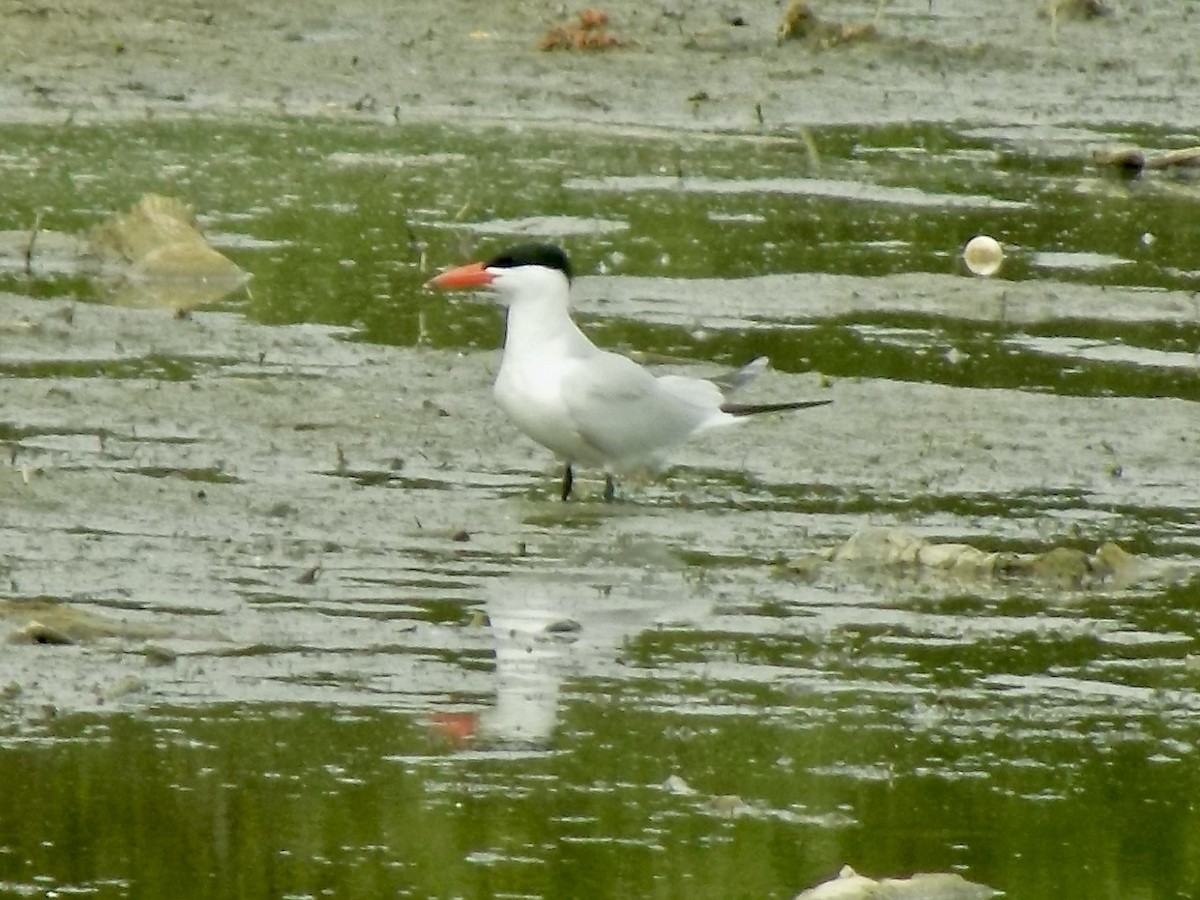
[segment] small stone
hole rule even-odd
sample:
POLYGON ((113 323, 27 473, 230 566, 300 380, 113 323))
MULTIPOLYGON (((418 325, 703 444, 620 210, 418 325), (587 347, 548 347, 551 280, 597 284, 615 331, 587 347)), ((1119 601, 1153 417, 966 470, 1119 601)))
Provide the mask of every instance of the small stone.
POLYGON ((24 642, 51 645, 72 645, 76 643, 73 639, 64 632, 47 625, 39 621, 33 620, 15 634, 15 639, 20 642, 24 642))

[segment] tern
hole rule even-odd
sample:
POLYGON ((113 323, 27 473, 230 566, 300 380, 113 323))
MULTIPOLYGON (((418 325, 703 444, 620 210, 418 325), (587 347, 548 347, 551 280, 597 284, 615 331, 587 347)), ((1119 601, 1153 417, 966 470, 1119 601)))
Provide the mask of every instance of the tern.
POLYGON ((829 399, 751 405, 730 403, 727 396, 767 368, 767 357, 759 357, 724 376, 708 380, 672 374, 656 375, 627 357, 598 348, 576 325, 569 314, 569 290, 573 280, 572 267, 563 249, 549 244, 524 244, 507 250, 489 260, 452 268, 429 280, 425 287, 444 290, 482 288, 495 292, 507 310, 505 342, 493 393, 498 404, 518 429, 565 461, 560 497, 564 502, 572 495, 574 465, 602 468, 605 474, 604 500, 614 499, 616 473, 661 468, 668 452, 696 433, 739 423, 752 415, 828 405, 829 399))

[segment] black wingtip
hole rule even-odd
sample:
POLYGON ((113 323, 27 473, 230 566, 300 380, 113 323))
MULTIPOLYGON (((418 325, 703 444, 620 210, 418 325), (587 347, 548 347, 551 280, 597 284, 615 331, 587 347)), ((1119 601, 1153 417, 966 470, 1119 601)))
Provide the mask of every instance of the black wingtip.
POLYGON ((833 400, 810 400, 804 401, 764 404, 742 404, 726 403, 721 406, 722 411, 734 416, 741 417, 767 413, 805 409, 823 406, 832 404, 833 400))

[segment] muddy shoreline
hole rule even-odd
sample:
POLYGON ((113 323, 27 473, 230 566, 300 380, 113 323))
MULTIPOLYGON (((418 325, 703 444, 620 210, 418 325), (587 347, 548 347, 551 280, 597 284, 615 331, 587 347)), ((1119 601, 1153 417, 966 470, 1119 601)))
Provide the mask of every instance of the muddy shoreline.
POLYGON ((309 0, 274 9, 230 2, 108 3, 84 0, 38 3, 4 0, 0 54, 9 62, 0 84, 0 121, 206 113, 255 115, 267 112, 387 118, 506 119, 654 124, 686 129, 780 130, 800 124, 959 121, 1041 129, 1053 126, 1135 122, 1188 132, 1200 118, 1200 72, 1193 51, 1200 39, 1200 9, 1186 0, 1122 2, 1110 16, 1082 21, 1063 16, 1053 26, 1042 3, 1019 3, 998 11, 992 3, 896 0, 875 17, 875 2, 817 3, 814 10, 834 21, 875 23, 876 38, 821 50, 803 42, 775 40, 783 4, 740 9, 716 0, 683 4, 606 3, 612 31, 625 45, 605 52, 540 52, 536 44, 546 29, 564 21, 565 7, 552 2, 491 4, 419 2, 397 5, 309 0))

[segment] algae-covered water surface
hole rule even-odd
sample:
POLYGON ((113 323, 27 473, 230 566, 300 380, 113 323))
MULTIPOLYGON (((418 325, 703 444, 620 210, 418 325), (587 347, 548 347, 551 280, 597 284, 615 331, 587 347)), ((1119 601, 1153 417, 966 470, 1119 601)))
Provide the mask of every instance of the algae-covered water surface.
POLYGON ((886 125, 741 132, 498 122, 467 130, 438 123, 277 118, 3 126, 0 306, 0 627, 0 854, 0 895, 122 897, 791 897, 849 865, 873 877, 947 871, 1017 898, 1193 897, 1199 889, 1196 745, 1200 738, 1200 540, 1197 181, 1169 170, 1131 179, 1088 163, 1090 146, 1129 140, 1169 147, 1187 138, 1167 130, 886 125), (599 473, 582 473, 579 502, 558 503, 555 462, 507 423, 489 399, 503 319, 486 298, 444 298, 420 288, 435 271, 531 238, 564 243, 577 266, 577 315, 597 341, 663 367, 707 375, 766 353, 773 366, 746 394, 753 400, 831 398, 830 407, 761 420, 683 447, 673 469, 601 503, 599 473), (186 198, 213 244, 253 277, 245 287, 188 314, 122 306, 51 238, 81 233, 150 192, 186 198), (972 278, 959 255, 975 233, 996 236, 1008 254, 998 277, 972 278))

